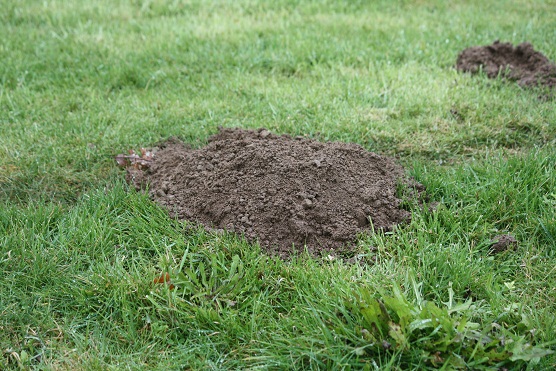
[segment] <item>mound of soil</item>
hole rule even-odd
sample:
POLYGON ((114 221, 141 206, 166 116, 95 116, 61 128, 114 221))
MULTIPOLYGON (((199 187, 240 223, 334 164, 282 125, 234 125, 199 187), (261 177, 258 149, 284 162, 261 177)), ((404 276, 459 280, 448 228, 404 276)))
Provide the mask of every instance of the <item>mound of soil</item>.
POLYGON ((172 215, 182 219, 199 222, 207 228, 241 233, 250 241, 258 241, 269 253, 287 257, 293 252, 292 245, 302 251, 305 244, 312 255, 319 256, 326 252, 348 249, 358 233, 371 230, 370 220, 376 229, 390 230, 393 226, 410 218, 410 213, 400 208, 401 201, 396 195, 397 186, 403 183, 421 192, 423 188, 405 177, 404 170, 391 159, 367 151, 358 145, 338 142, 326 143, 299 137, 293 138, 287 135, 275 135, 266 130, 222 129, 210 138, 207 146, 199 149, 191 149, 175 139, 165 143, 155 154, 146 169, 140 170, 129 167, 129 178, 138 188, 148 183, 150 197, 167 208, 172 215))
POLYGON ((490 78, 496 78, 499 76, 516 81, 520 85, 525 87, 538 86, 545 86, 551 88, 556 87, 556 65, 540 52, 534 50, 533 46, 529 43, 522 43, 515 47, 510 43, 502 43, 495 41, 492 45, 471 47, 466 49, 459 54, 456 64, 456 68, 461 71, 475 73, 482 69, 490 78))

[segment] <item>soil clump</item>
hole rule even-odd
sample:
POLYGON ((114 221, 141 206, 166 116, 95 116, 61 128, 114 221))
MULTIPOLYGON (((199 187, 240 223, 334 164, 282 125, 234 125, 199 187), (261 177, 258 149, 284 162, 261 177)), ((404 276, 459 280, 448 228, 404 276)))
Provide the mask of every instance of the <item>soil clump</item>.
POLYGON ((517 249, 518 243, 515 237, 510 234, 504 234, 502 235, 498 235, 493 238, 491 242, 491 251, 493 254, 500 253, 507 250, 513 250, 517 249))
POLYGON ((543 54, 535 50, 531 44, 526 42, 520 44, 515 47, 510 43, 502 43, 496 40, 493 44, 485 46, 476 46, 465 49, 459 55, 456 64, 457 70, 465 72, 476 73, 482 69, 489 78, 496 78, 499 76, 514 81, 524 87, 529 87, 538 86, 552 88, 556 87, 556 65, 552 62, 543 54))
POLYGON ((271 254, 287 258, 293 253, 292 245, 299 251, 306 249, 314 256, 346 252, 353 248, 353 243, 359 233, 374 229, 391 230, 396 224, 410 220, 411 214, 400 207, 402 202, 397 196, 397 189, 401 184, 415 198, 424 188, 405 176, 403 168, 389 158, 367 151, 359 145, 339 142, 324 143, 302 137, 293 138, 287 135, 275 135, 266 130, 220 129, 218 133, 210 138, 207 145, 199 149, 191 149, 178 140, 171 140, 163 144, 145 168, 128 167, 128 180, 138 188, 148 185, 151 198, 168 209, 171 215, 186 220, 200 223, 208 229, 225 230, 242 234, 251 242, 258 241, 263 249, 271 254))

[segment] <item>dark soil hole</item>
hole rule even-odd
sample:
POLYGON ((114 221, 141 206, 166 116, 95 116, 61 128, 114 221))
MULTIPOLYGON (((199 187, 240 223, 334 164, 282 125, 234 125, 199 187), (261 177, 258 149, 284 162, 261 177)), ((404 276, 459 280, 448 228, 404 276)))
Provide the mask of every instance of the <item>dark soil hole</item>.
POLYGON ((360 145, 338 142, 324 143, 305 138, 273 134, 266 130, 222 129, 210 138, 207 146, 193 150, 177 140, 171 140, 162 145, 151 159, 128 165, 128 178, 138 189, 148 184, 150 197, 168 209, 171 215, 200 223, 210 229, 231 231, 242 234, 250 241, 259 241, 262 248, 272 254, 287 258, 295 249, 302 250, 306 247, 313 256, 320 256, 351 248, 358 233, 374 229, 391 230, 396 224, 410 220, 411 213, 402 207, 402 200, 398 197, 400 185, 408 187, 410 194, 417 198, 424 188, 405 176, 403 168, 390 159, 365 150, 360 145))
POLYGON ((526 87, 540 86, 551 89, 556 87, 556 64, 552 63, 546 56, 535 50, 531 44, 526 42, 520 44, 515 47, 510 43, 502 43, 496 40, 493 44, 485 46, 476 46, 465 49, 459 55, 456 64, 457 69, 465 72, 476 73, 482 70, 491 78, 495 78, 500 77, 515 81, 520 85, 526 87))

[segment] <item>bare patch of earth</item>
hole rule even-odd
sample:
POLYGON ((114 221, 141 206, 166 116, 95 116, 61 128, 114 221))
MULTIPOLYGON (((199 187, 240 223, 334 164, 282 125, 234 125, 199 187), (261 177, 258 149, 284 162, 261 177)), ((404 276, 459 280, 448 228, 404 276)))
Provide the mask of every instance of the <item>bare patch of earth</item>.
POLYGON ((552 89, 556 86, 556 65, 552 62, 543 54, 535 50, 532 44, 525 42, 514 47, 511 43, 502 43, 496 40, 493 44, 485 46, 476 46, 465 49, 459 55, 456 64, 457 69, 464 72, 476 73, 482 70, 491 78, 496 78, 500 76, 509 80, 515 81, 520 85, 526 87, 540 86, 552 89))
POLYGON ((401 207, 402 200, 397 196, 397 188, 412 189, 411 195, 417 196, 424 188, 405 176, 403 168, 392 159, 367 151, 359 145, 340 142, 324 143, 302 137, 293 138, 287 135, 275 135, 266 130, 221 129, 218 133, 210 138, 207 146, 193 150, 177 140, 169 140, 147 161, 149 166, 128 167, 128 180, 140 188, 148 185, 150 197, 169 210, 170 214, 181 219, 197 222, 210 229, 231 231, 245 236, 249 241, 258 242, 268 253, 286 258, 296 250, 306 249, 315 257, 352 248, 358 234, 376 229, 390 230, 397 224, 408 221, 412 215, 401 207))

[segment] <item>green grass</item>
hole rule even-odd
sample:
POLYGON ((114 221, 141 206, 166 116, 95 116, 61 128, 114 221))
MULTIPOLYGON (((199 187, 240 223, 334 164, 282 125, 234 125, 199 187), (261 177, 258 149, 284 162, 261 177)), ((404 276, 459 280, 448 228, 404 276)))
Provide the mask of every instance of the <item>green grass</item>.
MULTIPOLYGON (((427 328, 408 334, 410 349, 372 350, 363 330, 374 336, 367 308, 390 299, 389 317, 393 323, 405 321, 396 311, 405 299, 415 316, 427 316, 425 308, 448 308, 450 303, 473 301, 467 310, 444 315, 456 325, 467 318, 487 334, 494 322, 511 336, 551 350, 556 339, 556 112, 554 100, 538 100, 539 91, 522 90, 515 84, 457 73, 453 67, 459 52, 468 46, 488 44, 497 39, 516 43, 527 41, 556 61, 554 1, 312 1, 47 1, 0 1, 0 171, 0 368, 81 369, 267 369, 344 369, 377 368, 420 369, 434 366, 423 354, 427 328), (373 151, 397 156, 440 206, 433 213, 413 206, 413 221, 390 234, 361 235, 354 256, 371 264, 351 265, 338 260, 322 263, 302 256, 288 263, 272 259, 236 236, 207 234, 172 220, 145 196, 127 188, 112 156, 174 136, 200 147, 218 126, 265 127, 276 132, 358 143, 373 151), (517 251, 490 256, 488 248, 491 237, 510 232, 520 241, 517 251), (176 289, 152 281, 162 273, 171 271, 176 289), (393 299, 398 286, 403 299, 393 299)), ((508 368, 551 369, 556 366, 555 354, 507 363, 508 368)), ((466 366, 478 369, 480 358, 476 352, 466 366)))

